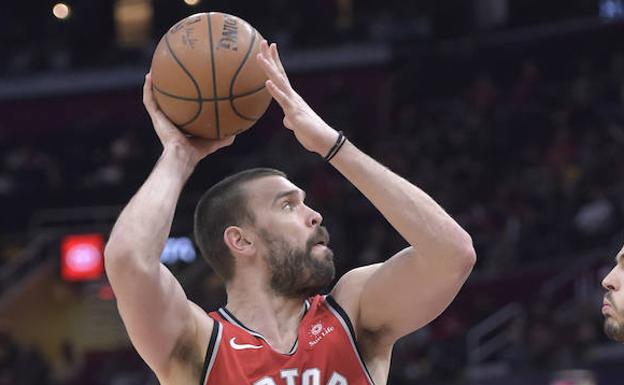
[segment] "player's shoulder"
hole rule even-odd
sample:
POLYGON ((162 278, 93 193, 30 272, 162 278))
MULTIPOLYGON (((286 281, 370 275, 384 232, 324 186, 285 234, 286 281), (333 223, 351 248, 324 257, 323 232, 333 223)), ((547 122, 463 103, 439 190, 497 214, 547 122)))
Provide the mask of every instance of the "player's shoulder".
POLYGON ((211 332, 214 325, 214 320, 205 309, 201 308, 200 306, 189 300, 190 305, 192 310, 192 314, 199 328, 205 328, 206 331, 211 332))
POLYGON ((188 357, 191 363, 195 364, 199 361, 203 364, 204 357, 214 330, 215 330, 215 321, 206 311, 196 304, 191 301, 189 301, 191 308, 191 314, 193 318, 194 330, 190 330, 190 335, 187 336, 185 343, 192 353, 192 357, 188 357))
POLYGON ((353 322, 357 322, 359 311, 360 297, 363 287, 371 276, 381 265, 380 263, 360 267, 353 269, 344 274, 338 281, 330 293, 330 295, 333 299, 346 313, 353 322))
POLYGON ((358 299, 362 288, 366 283, 370 277, 381 265, 381 263, 374 264, 360 267, 351 270, 344 274, 338 281, 332 290, 330 294, 341 306, 348 305, 348 302, 358 299))

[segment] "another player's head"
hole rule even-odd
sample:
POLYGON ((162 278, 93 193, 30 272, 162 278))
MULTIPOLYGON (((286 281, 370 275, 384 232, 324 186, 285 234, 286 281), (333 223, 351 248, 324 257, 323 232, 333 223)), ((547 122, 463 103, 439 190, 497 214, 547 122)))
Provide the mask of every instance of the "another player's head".
POLYGON ((228 177, 211 187, 200 199, 195 212, 195 238, 203 256, 227 284, 234 280, 241 271, 252 272, 257 276, 266 276, 267 287, 279 295, 289 297, 305 297, 316 293, 330 283, 334 276, 333 252, 327 247, 330 238, 325 228, 321 226, 322 216, 304 204, 305 193, 286 178, 286 174, 273 169, 259 168, 240 172, 228 177))
POLYGON ((602 283, 603 287, 609 291, 604 296, 602 312, 605 317, 604 329, 607 336, 613 340, 624 343, 624 248, 621 249, 616 258, 616 264, 603 280, 602 283))

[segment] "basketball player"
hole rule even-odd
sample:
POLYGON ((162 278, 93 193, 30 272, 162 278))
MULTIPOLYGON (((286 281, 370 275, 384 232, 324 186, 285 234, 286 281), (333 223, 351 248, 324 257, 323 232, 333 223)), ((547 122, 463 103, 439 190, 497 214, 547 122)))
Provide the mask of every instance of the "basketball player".
POLYGON ((264 42, 257 59, 269 78, 265 85, 284 111, 284 123, 306 149, 322 156, 334 152, 330 163, 367 197, 410 245, 383 263, 357 268, 343 275, 327 296, 317 295, 334 277, 333 255, 321 215, 305 204, 305 193, 277 170, 263 169, 248 170, 231 176, 209 189, 196 207, 195 233, 199 247, 216 272, 224 279, 228 298, 225 307, 209 314, 187 299, 181 286, 159 261, 181 189, 199 161, 234 140, 207 141, 183 136, 155 105, 149 73, 144 84, 144 103, 164 149, 150 176, 122 212, 113 229, 105 252, 107 273, 118 301, 118 307, 134 347, 164 385, 342 385, 387 384, 392 347, 397 339, 428 324, 444 310, 458 293, 476 261, 470 236, 426 193, 370 158, 325 123, 291 87, 275 47, 264 42))
POLYGON ((624 252, 623 247, 616 256, 616 264, 610 272, 605 277, 602 282, 603 287, 608 291, 605 295, 603 301, 602 312, 605 318, 604 329, 606 335, 610 338, 615 341, 624 343, 624 252))

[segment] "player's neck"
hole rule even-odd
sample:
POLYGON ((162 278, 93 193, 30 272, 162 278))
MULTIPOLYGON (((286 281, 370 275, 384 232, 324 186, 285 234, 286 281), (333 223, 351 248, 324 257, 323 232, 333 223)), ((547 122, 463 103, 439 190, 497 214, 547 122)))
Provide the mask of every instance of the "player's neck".
POLYGON ((228 299, 226 307, 235 317, 247 327, 259 333, 267 339, 272 346, 278 350, 288 351, 296 337, 299 324, 304 314, 304 298, 287 298, 265 290, 253 290, 248 287, 228 287, 228 299))

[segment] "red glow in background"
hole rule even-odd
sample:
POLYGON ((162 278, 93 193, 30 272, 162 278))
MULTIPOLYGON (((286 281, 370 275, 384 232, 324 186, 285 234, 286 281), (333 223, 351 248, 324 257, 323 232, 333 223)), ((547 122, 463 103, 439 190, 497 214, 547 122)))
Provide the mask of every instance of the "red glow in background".
POLYGON ((63 279, 67 281, 81 281, 96 280, 101 278, 104 269, 103 260, 103 256, 104 240, 102 234, 85 234, 83 235, 73 235, 65 236, 61 242, 61 274, 63 279))

